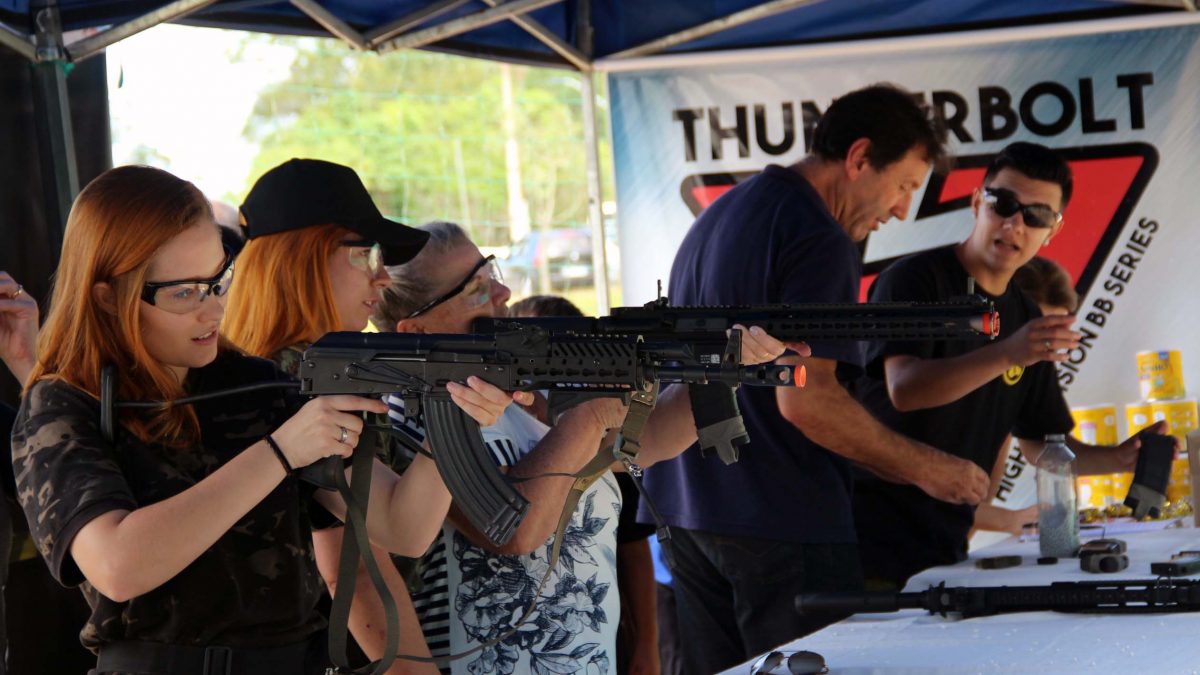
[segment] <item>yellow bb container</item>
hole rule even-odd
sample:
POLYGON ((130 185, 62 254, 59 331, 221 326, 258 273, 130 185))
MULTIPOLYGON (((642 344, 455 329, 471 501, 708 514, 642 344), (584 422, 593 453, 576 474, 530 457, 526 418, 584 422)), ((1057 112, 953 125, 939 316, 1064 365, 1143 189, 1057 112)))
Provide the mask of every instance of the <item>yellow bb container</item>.
POLYGON ((1125 405, 1125 412, 1127 427, 1126 437, 1132 436, 1145 427, 1150 426, 1153 422, 1152 403, 1138 401, 1125 405))
MULTIPOLYGON (((1110 404, 1072 408, 1071 413, 1076 425, 1071 434, 1081 442, 1093 445, 1114 445, 1118 443, 1117 415, 1117 406, 1110 404)), ((1113 502, 1112 481, 1111 476, 1098 475, 1096 476, 1083 476, 1077 479, 1077 488, 1080 506, 1101 508, 1113 502)))
POLYGON ((1165 420, 1168 425, 1168 433, 1177 437, 1183 442, 1187 433, 1200 427, 1200 417, 1196 399, 1184 399, 1169 401, 1157 401, 1151 404, 1152 418, 1154 422, 1165 420))
POLYGON ((1133 478, 1133 473, 1117 473, 1111 475, 1113 499, 1114 503, 1122 503, 1128 494, 1133 478))
POLYGON ((1087 407, 1072 408, 1071 412, 1075 425, 1072 434, 1077 439, 1084 443, 1092 445, 1114 445, 1118 443, 1117 415, 1116 405, 1105 404, 1087 407))
POLYGON ((1184 398, 1185 392, 1181 359, 1181 353, 1177 350, 1164 350, 1160 351, 1143 351, 1136 354, 1139 385, 1142 398, 1147 401, 1155 401, 1184 398))
POLYGON ((1177 459, 1173 461, 1167 492, 1167 500, 1172 503, 1177 503, 1183 498, 1191 496, 1191 485, 1189 467, 1189 459, 1187 453, 1181 453, 1177 459))

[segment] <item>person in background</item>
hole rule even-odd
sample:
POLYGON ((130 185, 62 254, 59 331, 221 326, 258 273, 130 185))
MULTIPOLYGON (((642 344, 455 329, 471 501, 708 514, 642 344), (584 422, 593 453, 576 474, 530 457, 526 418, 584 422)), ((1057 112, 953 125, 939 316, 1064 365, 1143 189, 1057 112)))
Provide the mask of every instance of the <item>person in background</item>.
MULTIPOLYGON (((1067 359, 1080 340, 1071 316, 1043 316, 1037 305, 1010 281, 1016 272, 1066 226, 1062 217, 1074 184, 1068 164, 1054 151, 1036 143, 1016 142, 998 152, 970 200, 974 225, 966 241, 905 257, 883 271, 870 289, 871 302, 941 302, 964 293, 973 278, 976 292, 993 302, 1002 319, 999 338, 932 342, 889 342, 872 345, 868 383, 860 393, 875 413, 899 431, 968 460, 977 469, 992 470, 1003 439, 1012 432, 1026 458, 1035 459, 1047 434, 1066 434, 1075 426, 1058 383, 1054 364, 1067 359)), ((974 520, 974 505, 955 503, 863 471, 855 485, 854 510, 866 576, 881 587, 902 587, 910 576, 929 567, 954 563, 967 557, 967 535, 974 520)), ((1132 471, 1140 442, 1135 436, 1118 446, 1090 446, 1068 436, 1067 443, 1077 457, 1080 474, 1132 471)), ((1151 429, 1151 433, 1165 433, 1165 424, 1151 429)))
POLYGON ((32 371, 36 362, 36 341, 39 317, 37 302, 11 275, 0 269, 0 360, 19 382, 23 385, 32 371))
MULTIPOLYGON (((78 631, 91 613, 82 595, 57 584, 38 555, 16 496, 16 488, 9 441, 17 410, 0 402, 0 432, 5 450, 0 466, 0 532, 8 531, 7 544, 0 535, 0 587, 4 591, 0 601, 0 645, 8 644, 0 652, 0 675, 5 672, 6 662, 9 675, 38 675, 51 672, 83 672, 95 665, 95 656, 80 645, 78 631), (21 618, 4 625, 5 607, 9 616, 21 618)), ((35 365, 39 310, 36 300, 6 272, 0 270, 0 359, 16 379, 24 384, 35 365)))
POLYGON ((241 222, 239 210, 230 204, 216 200, 210 200, 210 204, 214 214, 214 219, 219 227, 223 245, 235 259, 240 253, 246 242, 245 232, 241 222))
POLYGON ((663 549, 655 536, 648 539, 654 569, 658 632, 658 648, 660 660, 660 670, 663 675, 683 675, 683 648, 678 629, 677 606, 674 593, 673 582, 663 549))
MULTIPOLYGON (((1074 315, 1078 305, 1078 296, 1067 271, 1051 259, 1035 256, 1014 273, 1012 283, 1037 304, 1043 316, 1057 316, 1074 315)), ((975 514, 974 529, 1021 534, 1023 525, 1037 521, 1037 504, 1019 509, 1011 509, 998 506, 989 500, 979 505, 975 514)), ((1009 457, 1008 449, 1011 445, 1011 436, 1007 436, 1002 445, 991 473, 991 486, 989 494, 994 499, 1005 472, 1009 457)))
MULTIPOLYGON (((215 660, 228 675, 324 673, 328 666, 322 618, 315 608, 322 589, 313 558, 310 506, 314 501, 339 518, 346 512, 340 496, 300 481, 295 470, 326 458, 351 456, 363 429, 362 412, 386 413, 385 403, 357 396, 322 396, 303 402, 290 387, 209 397, 186 405, 116 409, 114 434, 102 430, 100 403, 102 372, 113 366, 117 401, 167 401, 267 382, 293 384, 273 363, 241 354, 220 336, 220 327, 234 271, 204 196, 191 184, 157 168, 130 166, 107 170, 81 191, 69 214, 52 300, 11 439, 19 497, 40 553, 60 583, 80 586, 93 611, 80 639, 98 653, 96 672, 158 674, 205 672, 215 660)), ((372 540, 392 551, 412 555, 425 549, 432 535, 418 517, 441 518, 422 507, 436 498, 437 486, 409 485, 377 462, 372 469, 373 491, 366 522, 372 540)), ((487 399, 472 388, 465 398, 479 424, 491 424, 509 401, 487 399)))
MULTIPOLYGON (((37 320, 37 306, 20 285, 6 272, 0 270, 0 358, 16 378, 23 383, 33 367, 37 320)), ((8 513, 8 506, 15 488, 11 468, 10 451, 0 462, 4 468, 0 482, 0 675, 7 675, 8 649, 7 616, 3 594, 7 586, 11 551, 14 535, 13 520, 8 513)), ((10 450, 9 441, 16 411, 6 404, 0 402, 0 434, 4 439, 3 447, 10 450)))
MULTIPOLYGON (((658 675, 660 668, 656 590, 654 562, 651 558, 649 538, 656 534, 653 526, 638 523, 636 519, 639 494, 633 479, 626 472, 613 472, 620 490, 622 502, 617 530, 617 574, 621 608, 616 650, 617 673, 633 675, 658 675)), ((523 299, 509 306, 509 317, 583 317, 582 311, 567 299, 559 296, 535 295, 523 299)), ((544 422, 550 423, 543 407, 539 412, 529 411, 544 422)))

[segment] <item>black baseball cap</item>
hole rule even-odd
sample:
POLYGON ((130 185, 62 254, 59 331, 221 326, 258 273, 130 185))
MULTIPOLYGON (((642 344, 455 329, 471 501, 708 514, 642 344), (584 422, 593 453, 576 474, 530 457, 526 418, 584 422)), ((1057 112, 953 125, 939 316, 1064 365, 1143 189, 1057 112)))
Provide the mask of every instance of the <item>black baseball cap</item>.
POLYGON ((429 238, 428 233, 385 218, 381 214, 355 171, 349 167, 317 159, 292 159, 266 172, 256 182, 240 208, 248 239, 319 225, 334 224, 348 228, 368 240, 377 242, 383 247, 385 265, 402 264, 414 258, 429 238))

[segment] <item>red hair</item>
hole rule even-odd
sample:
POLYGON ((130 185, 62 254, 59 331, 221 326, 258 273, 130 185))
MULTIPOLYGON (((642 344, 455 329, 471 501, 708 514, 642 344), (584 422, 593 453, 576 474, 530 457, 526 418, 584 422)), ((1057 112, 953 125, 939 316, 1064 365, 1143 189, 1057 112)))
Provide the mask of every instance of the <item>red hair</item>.
POLYGON ((223 323, 223 334, 247 354, 271 359, 283 348, 303 342, 311 342, 328 332, 340 330, 342 323, 334 298, 327 263, 340 242, 352 235, 350 230, 334 225, 308 227, 259 237, 248 242, 237 259, 237 282, 232 285, 223 323))
MULTIPOLYGON (((162 170, 143 166, 124 166, 109 170, 90 182, 75 200, 69 215, 49 310, 38 340, 38 359, 26 386, 41 380, 62 380, 98 398, 101 372, 106 364, 115 364, 118 373, 116 393, 119 400, 170 400, 184 395, 183 385, 167 367, 149 354, 143 341, 140 310, 141 294, 152 258, 162 246, 193 225, 213 218, 209 202, 194 185, 162 170), (106 310, 97 301, 92 289, 102 281, 111 287, 114 307, 106 310)), ((191 406, 179 406, 147 414, 122 409, 119 422, 143 441, 160 441, 174 446, 199 437, 199 425, 191 406)))

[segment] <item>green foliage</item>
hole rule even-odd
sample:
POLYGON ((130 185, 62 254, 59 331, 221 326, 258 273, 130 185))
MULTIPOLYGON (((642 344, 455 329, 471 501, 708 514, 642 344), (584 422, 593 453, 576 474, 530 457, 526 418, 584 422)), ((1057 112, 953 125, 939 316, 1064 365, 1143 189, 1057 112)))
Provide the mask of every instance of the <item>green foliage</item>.
MULTIPOLYGON (((251 171, 251 182, 266 170, 293 157, 315 157, 345 164, 358 170, 384 213, 412 224, 443 218, 463 223, 481 246, 504 246, 510 242, 501 63, 410 50, 386 55, 355 52, 332 40, 248 36, 246 40, 266 40, 294 46, 297 55, 287 79, 262 91, 245 129, 245 136, 261 148, 251 171)), ((567 71, 511 66, 515 135, 519 150, 522 190, 528 203, 532 227, 581 227, 587 223, 586 171, 578 74, 567 71)))

